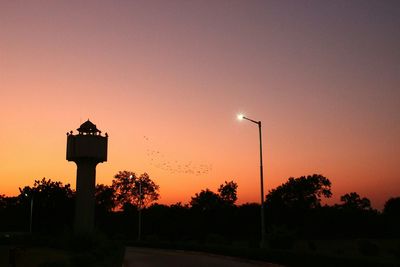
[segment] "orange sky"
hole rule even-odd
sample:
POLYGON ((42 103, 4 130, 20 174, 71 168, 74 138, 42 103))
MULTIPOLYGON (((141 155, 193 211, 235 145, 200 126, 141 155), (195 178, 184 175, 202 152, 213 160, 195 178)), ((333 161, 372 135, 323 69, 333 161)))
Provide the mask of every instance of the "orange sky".
POLYGON ((238 184, 239 203, 259 200, 258 138, 257 126, 247 122, 238 122, 235 115, 240 112, 263 122, 264 165, 266 190, 276 187, 289 177, 320 173, 332 180, 335 202, 345 193, 353 191, 371 199, 374 207, 380 208, 389 197, 400 196, 400 85, 400 38, 400 4, 396 1, 345 1, 323 2, 297 1, 292 3, 281 1, 84 1, 27 1, 0 1, 0 194, 17 195, 19 187, 33 184, 34 179, 45 177, 75 185, 76 164, 65 161, 66 132, 75 129, 89 117, 103 132, 109 132, 109 161, 97 166, 97 182, 108 184, 119 170, 130 170, 140 173, 147 172, 161 187, 161 203, 188 202, 195 193, 207 187, 214 190, 226 180, 235 180, 238 184), (187 165, 194 173, 174 172, 170 170, 187 165), (148 156, 149 151, 158 151, 157 156, 148 156), (167 170, 163 164, 172 165, 167 170))

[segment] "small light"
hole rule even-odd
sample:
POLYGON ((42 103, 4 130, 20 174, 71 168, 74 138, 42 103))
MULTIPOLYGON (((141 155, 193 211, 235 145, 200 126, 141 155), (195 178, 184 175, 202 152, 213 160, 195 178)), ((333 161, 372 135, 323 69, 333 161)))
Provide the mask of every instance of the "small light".
POLYGON ((243 114, 238 114, 237 117, 238 120, 243 120, 244 116, 243 114))

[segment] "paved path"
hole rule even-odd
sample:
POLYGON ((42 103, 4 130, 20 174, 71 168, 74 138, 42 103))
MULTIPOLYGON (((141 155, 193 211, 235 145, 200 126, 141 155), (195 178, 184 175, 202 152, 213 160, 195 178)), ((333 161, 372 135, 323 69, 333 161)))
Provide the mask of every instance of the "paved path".
POLYGON ((197 252, 193 252, 177 250, 151 249, 147 248, 127 247, 125 250, 125 255, 123 267, 158 267, 163 266, 186 267, 252 267, 256 266, 273 267, 282 267, 284 266, 264 262, 247 260, 243 259, 197 252))

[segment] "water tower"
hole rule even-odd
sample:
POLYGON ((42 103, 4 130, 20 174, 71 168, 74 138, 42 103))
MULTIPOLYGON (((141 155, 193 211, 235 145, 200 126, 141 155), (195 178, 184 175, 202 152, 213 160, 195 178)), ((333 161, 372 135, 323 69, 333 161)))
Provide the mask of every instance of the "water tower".
POLYGON ((107 153, 108 135, 102 136, 101 131, 97 129, 96 125, 88 120, 77 129, 78 134, 74 135, 72 131, 67 134, 67 147, 66 160, 75 162, 77 166, 76 195, 74 231, 76 235, 87 235, 92 233, 94 229, 95 186, 96 168, 98 163, 107 161, 107 153))

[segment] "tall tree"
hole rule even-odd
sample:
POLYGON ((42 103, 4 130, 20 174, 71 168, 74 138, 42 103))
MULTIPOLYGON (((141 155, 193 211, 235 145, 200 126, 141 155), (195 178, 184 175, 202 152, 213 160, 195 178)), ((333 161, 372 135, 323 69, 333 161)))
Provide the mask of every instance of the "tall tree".
POLYGON ((392 197, 394 198, 390 198, 384 205, 383 214, 390 216, 396 217, 400 217, 400 197, 392 197))
POLYGON ((230 182, 225 181, 223 185, 222 183, 218 189, 218 190, 220 198, 227 204, 230 205, 234 205, 237 199, 237 191, 238 185, 234 181, 230 181, 230 182))
POLYGON ((72 222, 73 212, 73 192, 69 184, 63 185, 63 183, 59 181, 53 181, 50 179, 43 178, 42 180, 35 180, 33 187, 27 186, 23 188, 19 188, 20 192, 18 199, 28 207, 33 198, 33 229, 46 232, 51 231, 60 231, 64 225, 68 225, 72 222))
POLYGON ((35 180, 33 187, 27 186, 23 188, 19 188, 20 193, 19 198, 24 199, 33 197, 35 200, 40 201, 39 203, 48 207, 54 207, 59 204, 67 200, 72 198, 73 192, 69 184, 63 185, 63 183, 59 181, 53 181, 50 179, 42 178, 42 180, 35 180))
POLYGON ((155 201, 159 199, 159 186, 151 179, 147 173, 143 173, 138 177, 134 172, 128 171, 119 171, 114 177, 112 184, 112 186, 115 192, 117 206, 122 207, 128 204, 145 207, 155 201))
POLYGON ((97 184, 95 190, 95 199, 97 208, 98 208, 103 211, 108 212, 112 211, 115 207, 116 206, 115 193, 113 187, 102 184, 97 184))
POLYGON ((266 197, 266 202, 268 207, 279 209, 295 209, 302 210, 315 208, 321 206, 320 202, 322 197, 330 198, 332 194, 331 191, 331 182, 324 176, 317 174, 307 176, 303 176, 298 178, 289 178, 287 182, 279 186, 275 189, 272 189, 266 197))
POLYGON ((391 239, 395 237, 399 238, 400 236, 400 227, 399 229, 400 221, 400 197, 393 197, 386 201, 384 205, 383 214, 386 222, 385 224, 385 228, 390 234, 391 239))
POLYGON ((215 210, 221 207, 223 203, 223 202, 219 195, 215 193, 207 188, 207 189, 203 190, 202 189, 200 193, 196 193, 194 197, 191 198, 190 204, 193 208, 197 210, 208 211, 215 210))
POLYGON ((342 204, 338 206, 345 209, 354 210, 371 210, 371 203, 369 199, 364 197, 365 198, 361 198, 356 192, 352 192, 346 194, 340 197, 342 204))

